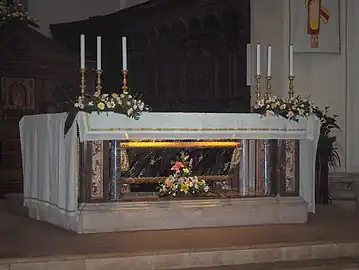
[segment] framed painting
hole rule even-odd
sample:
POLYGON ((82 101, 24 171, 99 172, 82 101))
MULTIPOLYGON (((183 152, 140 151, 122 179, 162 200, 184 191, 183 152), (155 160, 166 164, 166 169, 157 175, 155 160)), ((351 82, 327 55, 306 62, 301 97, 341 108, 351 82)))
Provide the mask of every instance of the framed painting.
POLYGON ((3 109, 7 110, 11 109, 26 110, 34 110, 35 108, 34 100, 35 88, 35 83, 34 78, 13 78, 1 77, 1 89, 2 105, 3 109))
POLYGON ((291 44, 293 44, 295 53, 341 53, 340 34, 339 0, 290 0, 290 32, 291 44))

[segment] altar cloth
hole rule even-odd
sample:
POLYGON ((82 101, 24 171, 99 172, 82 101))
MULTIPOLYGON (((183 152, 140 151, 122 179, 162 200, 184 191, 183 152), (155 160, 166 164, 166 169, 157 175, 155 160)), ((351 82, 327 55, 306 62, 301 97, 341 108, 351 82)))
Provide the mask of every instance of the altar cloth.
POLYGON ((24 186, 24 205, 29 208, 31 217, 40 220, 44 220, 48 222, 71 230, 75 229, 77 221, 77 178, 78 174, 77 153, 77 134, 76 125, 72 126, 65 138, 64 133, 64 124, 68 113, 50 114, 24 116, 19 123, 21 144, 24 186))
POLYGON ((314 140, 316 136, 318 121, 314 116, 307 119, 301 119, 297 122, 274 116, 270 117, 263 117, 258 114, 214 113, 153 113, 145 112, 138 121, 129 118, 123 115, 110 112, 88 114, 82 112, 78 114, 77 120, 79 127, 81 141, 105 140, 194 140, 247 139, 305 139, 314 140))

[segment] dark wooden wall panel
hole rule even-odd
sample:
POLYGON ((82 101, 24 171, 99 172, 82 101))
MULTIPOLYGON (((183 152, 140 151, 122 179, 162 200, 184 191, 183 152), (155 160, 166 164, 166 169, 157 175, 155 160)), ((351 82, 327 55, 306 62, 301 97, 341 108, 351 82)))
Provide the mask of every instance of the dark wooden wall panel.
POLYGON ((51 26, 55 40, 64 43, 69 49, 78 50, 80 33, 85 33, 87 37, 87 54, 89 58, 95 59, 96 45, 96 35, 103 36, 103 59, 105 92, 115 92, 121 90, 121 36, 128 36, 129 66, 129 82, 131 91, 143 94, 143 99, 156 111, 236 112, 248 112, 250 107, 250 89, 246 85, 246 44, 250 42, 250 0, 167 0, 168 1, 153 1, 105 16, 95 17, 85 21, 51 26))

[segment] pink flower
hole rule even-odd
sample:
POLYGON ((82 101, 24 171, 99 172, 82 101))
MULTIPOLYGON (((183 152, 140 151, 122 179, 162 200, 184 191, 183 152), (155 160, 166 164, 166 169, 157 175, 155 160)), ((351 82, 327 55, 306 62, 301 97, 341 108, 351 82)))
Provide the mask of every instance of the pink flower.
POLYGON ((182 162, 178 162, 178 161, 172 166, 171 170, 174 171, 179 171, 181 167, 182 169, 184 167, 184 165, 182 162))

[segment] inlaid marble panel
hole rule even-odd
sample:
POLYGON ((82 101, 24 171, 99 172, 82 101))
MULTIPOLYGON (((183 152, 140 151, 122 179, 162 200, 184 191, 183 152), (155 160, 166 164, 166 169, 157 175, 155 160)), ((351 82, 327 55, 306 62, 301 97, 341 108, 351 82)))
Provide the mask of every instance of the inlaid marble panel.
POLYGON ((90 144, 92 144, 92 173, 91 194, 91 198, 94 199, 102 199, 104 194, 103 180, 104 170, 104 164, 103 160, 104 152, 103 141, 94 141, 90 144))

